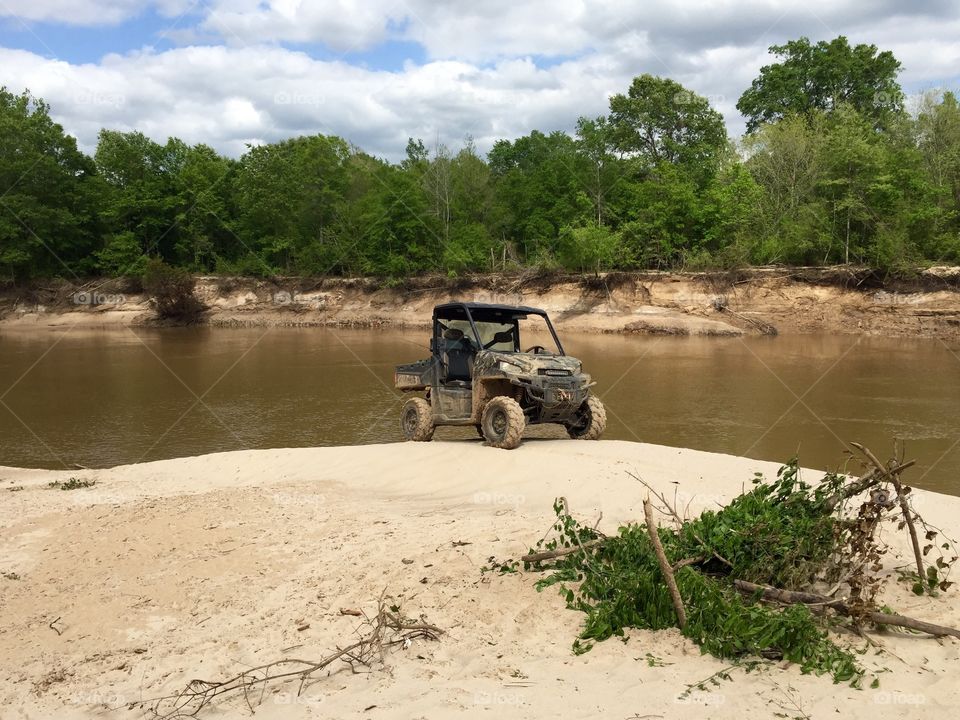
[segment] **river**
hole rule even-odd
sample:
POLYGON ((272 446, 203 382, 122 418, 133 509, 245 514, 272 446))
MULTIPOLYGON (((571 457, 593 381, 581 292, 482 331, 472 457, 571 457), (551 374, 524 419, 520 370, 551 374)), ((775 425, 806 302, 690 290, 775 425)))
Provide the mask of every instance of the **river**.
MULTIPOLYGON (((427 356, 425 331, 264 328, 242 329, 140 329, 39 332, 0 330, 0 465, 43 468, 96 467, 238 449, 399 442, 398 415, 403 398, 392 389, 393 365, 427 356)), ((892 453, 894 437, 903 440, 907 457, 919 460, 905 481, 927 489, 960 495, 960 350, 939 341, 800 335, 766 338, 693 338, 597 335, 575 335, 564 337, 565 351, 582 359, 608 409, 607 439, 635 440, 782 461, 796 454, 805 466, 823 469, 844 466, 844 441, 862 441, 884 459, 892 453)), ((435 437, 477 441, 472 430, 444 428, 435 437)), ((530 433, 556 437, 551 428, 534 428, 530 433)))

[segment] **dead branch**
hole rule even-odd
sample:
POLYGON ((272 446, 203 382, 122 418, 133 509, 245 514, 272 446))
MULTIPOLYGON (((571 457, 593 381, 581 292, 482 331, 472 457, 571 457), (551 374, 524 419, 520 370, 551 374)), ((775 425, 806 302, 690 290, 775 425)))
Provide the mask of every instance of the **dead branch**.
MULTIPOLYGON (((853 615, 853 610, 843 600, 835 599, 813 593, 787 590, 752 583, 738 579, 733 582, 737 589, 749 595, 760 593, 763 599, 789 604, 817 605, 830 608, 844 615, 853 615)), ((960 638, 960 630, 900 615, 872 611, 866 614, 866 619, 878 625, 886 625, 906 628, 936 636, 951 636, 960 638)))
POLYGON ((565 556, 583 550, 599 546, 607 539, 605 538, 599 538, 597 539, 588 541, 579 545, 549 551, 545 551, 527 554, 521 557, 521 561, 525 563, 533 563, 565 556))
POLYGON ((366 620, 367 632, 357 641, 318 660, 283 658, 249 669, 222 681, 193 680, 182 690, 177 693, 146 701, 153 716, 162 720, 196 716, 206 707, 225 694, 242 694, 251 712, 260 704, 267 685, 298 680, 298 697, 307 682, 317 678, 318 673, 340 660, 355 670, 357 665, 368 667, 384 662, 384 650, 397 645, 406 645, 416 639, 437 640, 443 631, 429 623, 404 619, 397 608, 388 606, 386 597, 383 593, 378 602, 377 615, 366 620), (259 691, 259 697, 251 695, 255 691, 259 691))
MULTIPOLYGON (((668 513, 673 517, 678 529, 683 527, 686 523, 679 515, 674 507, 668 502, 663 494, 659 492, 640 477, 627 471, 627 475, 638 481, 662 503, 668 513)), ((731 568, 733 567, 732 563, 708 546, 704 540, 698 534, 694 533, 693 536, 701 545, 704 549, 709 551, 714 558, 731 568)))
POLYGON ((686 616, 683 602, 676 583, 673 571, 665 553, 657 531, 657 526, 653 516, 653 511, 651 501, 647 497, 643 503, 647 531, 652 544, 665 581, 668 587, 678 620, 678 626, 682 631, 686 625, 686 616))
POLYGON ((878 472, 883 473, 889 471, 889 478, 896 491, 901 511, 910 535, 916 562, 918 577, 922 579, 925 575, 923 559, 914 523, 903 487, 900 481, 899 474, 902 467, 895 460, 891 460, 891 468, 886 468, 872 452, 859 443, 851 442, 850 445, 860 451, 874 466, 878 472))
POLYGON ((887 478, 894 472, 900 473, 916 464, 914 460, 910 460, 895 467, 881 471, 873 470, 865 474, 857 480, 849 484, 826 499, 823 503, 822 508, 825 514, 830 514, 842 502, 850 498, 854 497, 875 486, 887 478))

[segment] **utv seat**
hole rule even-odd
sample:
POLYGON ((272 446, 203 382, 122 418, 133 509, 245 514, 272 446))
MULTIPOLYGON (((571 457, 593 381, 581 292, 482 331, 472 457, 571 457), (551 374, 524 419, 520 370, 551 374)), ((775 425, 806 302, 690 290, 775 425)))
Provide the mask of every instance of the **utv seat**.
POLYGON ((446 382, 469 386, 472 376, 475 351, 468 339, 464 337, 463 331, 455 328, 448 328, 443 332, 444 346, 444 360, 446 368, 446 382))

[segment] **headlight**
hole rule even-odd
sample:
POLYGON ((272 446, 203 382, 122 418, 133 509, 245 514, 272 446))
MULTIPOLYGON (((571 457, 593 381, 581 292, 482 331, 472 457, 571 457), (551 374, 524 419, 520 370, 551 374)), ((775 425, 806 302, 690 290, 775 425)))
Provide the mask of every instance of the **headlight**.
POLYGON ((502 360, 498 362, 498 367, 501 372, 508 373, 516 373, 521 369, 516 365, 502 360))

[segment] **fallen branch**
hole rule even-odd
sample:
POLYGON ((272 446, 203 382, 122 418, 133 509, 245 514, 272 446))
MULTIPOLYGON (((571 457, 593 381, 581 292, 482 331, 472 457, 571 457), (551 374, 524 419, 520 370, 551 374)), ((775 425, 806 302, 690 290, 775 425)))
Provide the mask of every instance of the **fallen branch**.
POLYGON ((891 481, 896 491, 902 514, 910 535, 916 562, 918 577, 923 579, 925 575, 923 559, 914 523, 902 484, 900 481, 899 474, 902 468, 896 461, 891 461, 892 467, 887 469, 872 452, 859 443, 851 442, 851 446, 857 449, 874 465, 878 472, 882 473, 889 471, 891 481))
POLYGON ((673 571, 664 550, 657 531, 657 526, 653 516, 653 511, 651 501, 647 497, 643 502, 647 531, 654 549, 661 571, 667 584, 678 620, 678 625, 681 630, 685 629, 686 623, 686 614, 680 593, 676 583, 673 571))
POLYGON ((353 670, 357 664, 368 667, 384 660, 384 650, 395 645, 406 645, 415 639, 437 640, 443 631, 428 622, 405 620, 395 608, 388 607, 385 595, 381 595, 376 615, 366 623, 369 627, 368 633, 357 641, 318 660, 283 658, 246 670, 223 681, 192 680, 181 692, 146 701, 154 717, 164 720, 196 716, 216 699, 225 694, 242 694, 251 712, 260 704, 268 684, 293 680, 299 680, 297 695, 301 694, 306 683, 316 678, 317 674, 339 660, 349 665, 353 670))
MULTIPOLYGON (((677 512, 675 508, 668 502, 663 494, 659 492, 644 480, 640 477, 628 471, 627 475, 638 481, 648 489, 663 505, 676 522, 678 529, 684 526, 686 522, 677 512)), ((698 534, 694 533, 694 537, 701 545, 704 549, 709 550, 713 557, 730 568, 733 567, 732 563, 707 545, 703 539, 698 534)))
POLYGON ((915 465, 914 459, 890 469, 886 469, 882 472, 878 471, 870 471, 857 480, 846 486, 823 501, 822 509, 825 514, 830 514, 842 502, 850 498, 854 497, 875 486, 884 480, 894 472, 899 473, 915 465))
POLYGON ((598 546, 604 542, 607 538, 600 538, 588 541, 580 545, 533 553, 528 554, 521 557, 521 561, 525 563, 533 563, 565 556, 583 550, 598 546))
MULTIPOLYGON (((817 605, 833 609, 842 614, 849 616, 854 614, 852 609, 843 601, 813 593, 787 590, 753 583, 738 579, 733 582, 737 589, 749 595, 760 594, 763 599, 789 604, 817 605)), ((951 636, 960 638, 960 630, 900 615, 873 611, 866 614, 866 619, 876 624, 901 627, 937 636, 951 636)))

